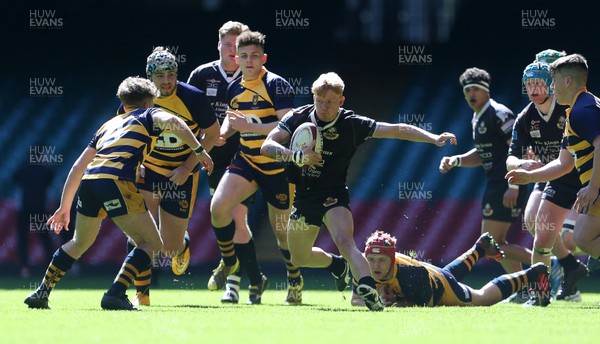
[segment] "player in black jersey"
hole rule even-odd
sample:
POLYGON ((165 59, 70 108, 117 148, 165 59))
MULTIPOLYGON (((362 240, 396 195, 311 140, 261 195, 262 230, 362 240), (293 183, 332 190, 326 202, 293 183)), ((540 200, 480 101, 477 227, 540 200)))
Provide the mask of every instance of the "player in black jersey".
POLYGON ((73 264, 94 242, 98 234, 102 220, 109 216, 135 244, 135 248, 128 254, 113 284, 102 298, 101 308, 113 310, 136 310, 124 293, 138 273, 151 267, 151 257, 162 249, 162 241, 155 223, 147 210, 142 196, 134 184, 138 168, 154 147, 160 134, 168 128, 183 142, 193 148, 195 154, 211 173, 212 161, 184 121, 160 109, 152 108, 154 100, 158 95, 158 89, 149 81, 138 77, 125 79, 119 86, 117 95, 124 105, 125 113, 114 117, 102 125, 71 169, 64 186, 60 207, 46 222, 56 234, 68 229, 71 205, 78 189, 76 228, 72 239, 56 251, 42 281, 37 290, 24 300, 30 308, 48 308, 48 298, 51 291, 73 264))
MULTIPOLYGON (((531 101, 517 117, 513 130, 512 139, 506 164, 509 171, 518 168, 529 170, 538 168, 558 158, 566 119, 566 106, 558 104, 549 87, 552 79, 547 63, 536 61, 527 66, 524 70, 522 79, 528 96, 531 101)), ((529 198, 525 212, 525 222, 529 230, 534 236, 531 264, 542 262, 550 267, 552 253, 556 256, 566 275, 562 288, 556 296, 557 300, 580 300, 579 293, 574 284, 580 278, 588 274, 585 264, 580 262, 567 250, 559 236, 559 230, 569 214, 581 185, 576 171, 574 168, 570 173, 546 183, 536 183, 534 189, 529 198)), ((538 305, 539 301, 531 298, 525 305, 538 305)), ((558 288, 559 279, 552 286, 558 288)))
POLYGON ((508 273, 522 270, 520 263, 530 264, 531 256, 530 251, 521 246, 510 244, 506 241, 506 235, 512 223, 517 220, 526 196, 526 187, 520 187, 516 185, 508 185, 504 178, 506 171, 506 158, 515 117, 507 107, 491 99, 489 91, 491 77, 487 71, 477 68, 469 68, 459 78, 467 104, 474 112, 472 123, 475 148, 463 154, 442 158, 439 169, 441 173, 446 173, 456 166, 469 167, 483 166, 487 180, 482 202, 482 233, 489 232, 506 253, 506 259, 500 263, 508 273))
MULTIPOLYGON (((240 76, 241 71, 235 60, 236 52, 236 38, 243 32, 249 30, 247 25, 234 21, 227 21, 219 30, 219 39, 218 43, 219 59, 199 66, 189 76, 188 83, 204 91, 214 110, 220 125, 225 121, 228 104, 228 98, 227 91, 229 84, 240 76)), ((236 226, 234 238, 235 251, 240 261, 240 270, 245 270, 250 280, 250 287, 249 304, 260 304, 262 294, 268 283, 267 279, 261 272, 257 261, 255 248, 252 234, 247 222, 248 206, 254 201, 252 196, 234 208, 233 217, 236 226)), ((207 178, 212 196, 231 161, 239 147, 240 134, 237 132, 225 140, 224 138, 212 149, 210 153, 215 165, 214 172, 207 178)), ((232 283, 226 285, 226 290, 222 298, 222 302, 237 303, 239 299, 239 279, 238 284, 232 283)), ((241 277, 239 272, 230 278, 232 282, 241 277)), ((222 259, 214 274, 223 268, 224 263, 222 259)), ((223 286, 215 286, 218 290, 223 286)))
POLYGON ((262 154, 276 160, 288 162, 287 170, 290 182, 296 185, 293 207, 288 226, 288 242, 293 264, 300 266, 325 268, 335 276, 338 290, 343 291, 349 282, 348 263, 353 276, 358 279, 356 290, 370 310, 377 311, 384 308, 375 289, 375 281, 370 275, 368 263, 357 247, 353 238, 354 226, 349 204, 349 195, 346 183, 348 168, 358 146, 370 138, 391 138, 430 143, 443 147, 448 141, 456 145, 455 135, 448 133, 435 135, 411 125, 377 122, 370 118, 357 115, 353 111, 342 108, 345 99, 343 95, 344 83, 337 74, 331 72, 322 75, 313 83, 312 88, 314 103, 297 108, 286 115, 275 129, 270 132, 261 149, 262 154), (323 136, 323 148, 321 154, 315 153, 311 146, 297 153, 285 147, 298 126, 307 121, 316 124, 323 136), (323 224, 327 227, 342 257, 328 253, 313 245, 323 224))
POLYGON ((593 257, 600 257, 600 205, 598 201, 598 191, 600 183, 600 170, 594 167, 598 158, 595 154, 600 151, 594 148, 600 144, 600 100, 592 94, 587 91, 586 85, 588 77, 588 65, 584 57, 578 54, 572 54, 558 59, 550 64, 550 72, 553 77, 552 87, 558 104, 570 106, 566 111, 567 118, 562 145, 558 158, 540 168, 529 171, 522 169, 513 170, 507 173, 506 178, 511 182, 522 184, 546 180, 553 180, 571 172, 574 165, 577 170, 582 187, 577 193, 577 198, 573 206, 579 213, 573 234, 573 238, 578 247, 593 257))

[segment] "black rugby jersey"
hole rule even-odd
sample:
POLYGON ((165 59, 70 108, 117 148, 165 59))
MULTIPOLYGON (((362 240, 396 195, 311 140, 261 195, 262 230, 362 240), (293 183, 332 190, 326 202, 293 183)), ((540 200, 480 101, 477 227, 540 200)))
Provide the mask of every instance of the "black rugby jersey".
MULTIPOLYGON (((199 66, 189 75, 188 84, 192 85, 205 92, 206 96, 210 102, 213 109, 221 126, 226 117, 226 113, 228 106, 228 100, 227 89, 230 83, 240 75, 240 69, 230 76, 220 67, 220 61, 216 60, 199 66)), ((221 146, 216 146, 210 151, 210 155, 214 163, 215 169, 219 169, 227 167, 235 154, 239 149, 240 134, 237 132, 228 138, 225 145, 221 146)))
POLYGON ((314 104, 310 104, 294 109, 292 113, 287 114, 279 123, 279 127, 291 134, 304 122, 313 122, 320 128, 323 138, 323 149, 321 153, 324 163, 323 167, 301 168, 292 163, 288 164, 287 169, 290 183, 296 184, 296 192, 304 192, 342 189, 346 188, 347 173, 350 162, 356 151, 358 146, 372 136, 377 126, 373 119, 355 114, 353 111, 341 108, 337 119, 327 124, 317 119, 314 104))
MULTIPOLYGON (((534 104, 530 102, 517 117, 513 130, 511 146, 510 145, 509 154, 521 159, 528 159, 527 152, 529 146, 534 153, 538 161, 546 164, 558 158, 561 146, 566 120, 566 112, 567 106, 565 106, 554 103, 550 110, 549 116, 542 116, 534 104)), ((581 186, 576 169, 574 167, 571 172, 555 180, 557 181, 573 187, 580 188, 581 186)))
POLYGON ((479 114, 475 113, 472 121, 474 145, 482 161, 482 166, 484 169, 488 180, 493 181, 503 180, 506 173, 506 159, 509 146, 507 142, 511 138, 511 134, 515 118, 513 112, 505 106, 490 99, 479 114))

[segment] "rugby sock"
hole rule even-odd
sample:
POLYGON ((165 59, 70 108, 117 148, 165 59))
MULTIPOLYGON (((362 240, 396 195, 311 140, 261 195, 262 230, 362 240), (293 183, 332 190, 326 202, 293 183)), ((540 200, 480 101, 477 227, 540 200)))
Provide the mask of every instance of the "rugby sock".
POLYGON ((247 273, 251 286, 257 286, 262 283, 262 279, 260 269, 257 260, 255 246, 252 237, 249 242, 245 244, 235 244, 235 251, 240 261, 240 267, 244 269, 247 273))
POLYGON ((136 276, 140 274, 140 271, 144 271, 149 269, 151 264, 151 259, 145 251, 136 247, 134 250, 129 253, 124 262, 112 285, 107 292, 108 295, 115 296, 125 293, 136 276))
POLYGON ((331 273, 336 276, 339 276, 344 272, 345 268, 344 259, 340 256, 332 254, 331 253, 332 259, 331 265, 329 265, 326 269, 331 273))
POLYGON ((232 266, 236 264, 236 259, 237 259, 233 240, 235 232, 235 224, 232 220, 229 224, 223 227, 213 227, 217 240, 218 245, 224 262, 226 266, 232 266))
POLYGON ((281 248, 279 248, 284 258, 284 261, 286 265, 289 284, 292 286, 300 285, 301 284, 300 269, 292 264, 291 261, 291 255, 289 251, 289 250, 279 247, 281 248))
POLYGON ((134 281, 134 283, 136 287, 136 291, 146 295, 150 295, 150 288, 152 277, 152 270, 150 269, 146 269, 148 270, 143 271, 138 275, 136 277, 134 281))
POLYGON ((372 276, 366 276, 361 278, 360 278, 358 282, 358 285, 364 284, 376 289, 376 283, 372 276))
POLYGON ((76 260, 67 254, 61 247, 55 252, 51 261, 47 269, 44 277, 41 284, 38 287, 36 292, 39 294, 40 292, 46 294, 43 296, 47 297, 54 287, 71 267, 76 260))
POLYGON ((136 246, 135 245, 135 244, 128 239, 126 242, 126 251, 128 255, 136 246))
POLYGON ((559 264, 563 267, 565 275, 571 271, 576 270, 579 266, 579 261, 573 256, 574 255, 570 253, 562 259, 558 259, 559 264))
POLYGON ((485 252, 484 248, 479 245, 475 244, 471 249, 466 252, 461 256, 457 258, 445 266, 443 269, 448 271, 454 276, 457 281, 461 281, 472 269, 475 264, 479 258, 484 256, 485 252))
POLYGON ((502 294, 503 299, 507 298, 516 292, 528 288, 529 281, 536 281, 538 277, 538 272, 529 268, 528 269, 521 271, 515 273, 502 275, 496 278, 491 282, 499 288, 502 294))

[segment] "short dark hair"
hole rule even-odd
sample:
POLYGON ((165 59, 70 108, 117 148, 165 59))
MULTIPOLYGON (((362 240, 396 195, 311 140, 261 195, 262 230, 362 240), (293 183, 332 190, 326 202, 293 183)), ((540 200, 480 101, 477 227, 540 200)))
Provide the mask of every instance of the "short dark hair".
POLYGON ((588 71, 588 67, 586 59, 582 55, 578 54, 573 54, 565 56, 559 58, 550 64, 550 70, 551 74, 555 74, 556 72, 560 72, 565 69, 572 71, 574 70, 578 70, 585 73, 587 75, 588 71))
POLYGON ((236 42, 236 48, 238 49, 241 47, 252 45, 256 45, 260 47, 264 51, 265 40, 266 36, 258 31, 244 31, 237 37, 236 42))
POLYGON ((129 77, 122 81, 118 88, 116 95, 124 105, 132 107, 143 107, 144 103, 160 96, 160 94, 156 86, 149 79, 137 77, 129 77))
POLYGON ((459 78, 460 83, 464 88, 467 84, 474 83, 479 84, 483 82, 487 84, 487 88, 489 88, 491 81, 491 77, 489 73, 485 70, 475 67, 466 69, 459 78))

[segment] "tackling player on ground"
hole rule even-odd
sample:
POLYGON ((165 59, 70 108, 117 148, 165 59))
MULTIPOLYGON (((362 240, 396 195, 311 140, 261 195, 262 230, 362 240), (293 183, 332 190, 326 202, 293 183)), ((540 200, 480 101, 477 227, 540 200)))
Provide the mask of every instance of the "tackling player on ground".
POLYGON ((364 252, 372 275, 375 280, 380 297, 386 306, 397 306, 401 307, 420 306, 487 306, 495 304, 524 288, 528 289, 531 296, 536 295, 535 299, 540 301, 541 306, 549 305, 550 295, 548 276, 548 267, 542 263, 538 263, 525 270, 510 274, 503 275, 491 281, 480 289, 474 289, 460 282, 480 258, 488 257, 500 260, 505 256, 489 233, 485 233, 480 237, 472 248, 443 268, 438 267, 428 263, 419 261, 409 256, 396 252, 396 238, 387 233, 377 230, 368 237, 364 252))

